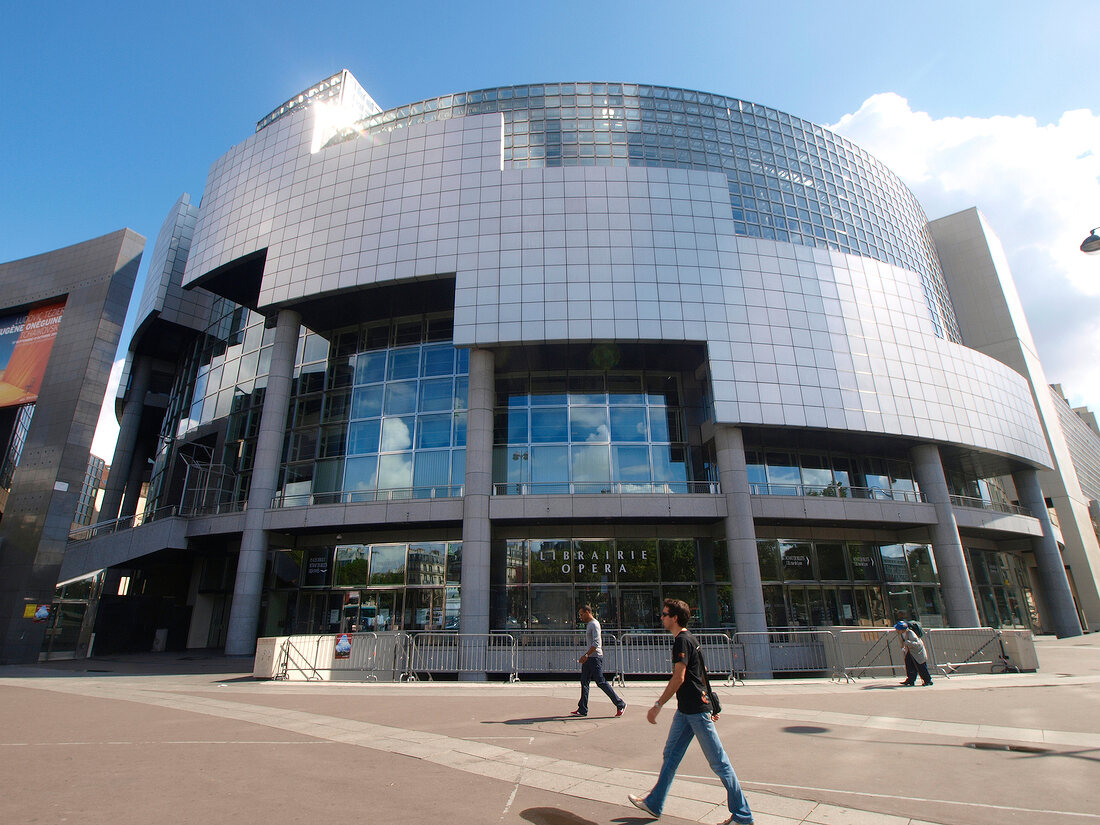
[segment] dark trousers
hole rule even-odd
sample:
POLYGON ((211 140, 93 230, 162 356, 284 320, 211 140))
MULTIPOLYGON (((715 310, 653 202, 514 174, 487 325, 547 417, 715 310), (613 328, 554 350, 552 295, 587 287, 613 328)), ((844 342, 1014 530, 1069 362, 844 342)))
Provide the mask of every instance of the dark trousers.
POLYGON ((583 715, 588 715, 588 706, 590 683, 594 681, 599 688, 604 692, 617 708, 625 707, 625 702, 619 697, 603 675, 603 656, 592 655, 582 664, 581 675, 581 693, 578 705, 578 711, 583 715))
POLYGON ((932 680, 926 663, 922 663, 918 664, 913 658, 910 653, 906 652, 904 658, 906 673, 906 684, 910 685, 915 684, 916 679, 919 674, 923 684, 930 684, 932 680))

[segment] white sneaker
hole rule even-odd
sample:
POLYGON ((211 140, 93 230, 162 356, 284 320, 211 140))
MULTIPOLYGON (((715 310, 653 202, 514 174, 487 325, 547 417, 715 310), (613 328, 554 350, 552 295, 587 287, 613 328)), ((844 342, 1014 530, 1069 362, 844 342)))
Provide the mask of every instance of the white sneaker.
POLYGON ((631 794, 627 796, 631 803, 638 808, 654 818, 659 818, 659 815, 653 812, 643 798, 631 794))

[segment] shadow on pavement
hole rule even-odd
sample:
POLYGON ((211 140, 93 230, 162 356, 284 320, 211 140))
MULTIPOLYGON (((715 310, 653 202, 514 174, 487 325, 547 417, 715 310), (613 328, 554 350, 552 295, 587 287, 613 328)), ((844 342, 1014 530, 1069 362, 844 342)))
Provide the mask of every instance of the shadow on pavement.
MULTIPOLYGON (((547 807, 529 808, 519 813, 522 818, 536 825, 597 825, 597 823, 565 810, 547 807)), ((654 821, 649 817, 641 817, 627 816, 610 820, 618 825, 638 825, 654 821)))
POLYGON ((560 715, 502 720, 482 720, 482 724, 526 725, 546 722, 559 721, 583 721, 591 719, 596 720, 603 718, 612 719, 615 715, 601 716, 574 716, 570 714, 560 715))

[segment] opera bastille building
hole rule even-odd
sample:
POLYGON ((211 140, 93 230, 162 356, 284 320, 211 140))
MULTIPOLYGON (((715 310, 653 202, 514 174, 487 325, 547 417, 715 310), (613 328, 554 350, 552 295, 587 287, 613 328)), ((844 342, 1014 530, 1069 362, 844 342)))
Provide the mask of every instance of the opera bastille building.
POLYGON ((699 627, 753 632, 779 628, 884 627, 905 616, 931 627, 1019 627, 1066 636, 1100 626, 1100 553, 1088 503, 1060 419, 1061 398, 1048 385, 999 242, 977 209, 930 221, 899 177, 851 142, 794 115, 718 94, 628 83, 546 83, 448 94, 383 111, 346 70, 299 94, 258 121, 255 133, 214 161, 200 200, 182 195, 155 240, 117 404, 121 431, 96 526, 72 533, 56 580, 94 592, 96 651, 148 649, 157 627, 164 646, 253 654, 257 637, 359 631, 504 631, 574 629, 578 605, 592 603, 609 630, 654 629, 665 597, 688 601, 699 627))

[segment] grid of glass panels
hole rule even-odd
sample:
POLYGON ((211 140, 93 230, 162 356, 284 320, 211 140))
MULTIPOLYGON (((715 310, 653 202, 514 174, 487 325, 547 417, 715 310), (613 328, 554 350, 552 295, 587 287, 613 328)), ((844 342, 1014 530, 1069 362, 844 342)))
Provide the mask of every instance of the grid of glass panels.
POLYGON ((21 405, 17 413, 0 469, 0 488, 10 489, 14 472, 19 464, 31 421, 35 410, 35 403, 21 405))
POLYGON ((668 167, 720 171, 727 176, 736 234, 833 249, 902 266, 921 274, 930 315, 938 334, 961 344, 958 326, 922 208, 905 185, 879 161, 844 138, 805 120, 747 101, 678 88, 618 83, 557 83, 490 88, 427 99, 370 116, 336 140, 433 121, 486 113, 504 113, 504 162, 513 167, 604 165, 668 167))
POLYGON ((659 615, 664 598, 682 599, 693 608, 695 627, 733 627, 730 579, 724 543, 691 538, 568 538, 564 539, 516 539, 495 541, 492 545, 490 626, 495 630, 559 630, 576 628, 577 607, 591 603, 605 628, 619 630, 652 630, 660 628, 659 615))
POLYGON ((814 453, 781 449, 746 449, 746 460, 751 493, 762 495, 812 496, 873 498, 920 502, 920 494, 911 463, 903 459, 830 453, 814 453))
POLYGON ((858 542, 781 539, 761 539, 757 543, 767 623, 772 628, 857 625, 878 626, 893 624, 898 618, 916 618, 932 626, 941 626, 943 613, 939 582, 930 546, 926 544, 877 544, 858 542))
POLYGON ((1014 553, 977 550, 967 548, 967 553, 970 576, 983 626, 1039 628, 1038 615, 1027 571, 1020 556, 1014 553))
POLYGON ((362 501, 401 497, 433 497, 461 495, 465 472, 466 411, 468 388, 468 351, 452 346, 452 316, 412 316, 339 330, 326 338, 310 333, 300 340, 294 389, 289 416, 285 460, 278 496, 280 506, 362 501))
POLYGON ((410 630, 458 630, 460 614, 461 542, 417 541, 362 544, 327 545, 291 550, 278 550, 270 554, 267 575, 267 610, 262 622, 266 633, 311 633, 410 630))
POLYGON ((147 497, 147 511, 176 502, 162 501, 172 449, 178 439, 185 439, 201 427, 220 419, 229 419, 222 455, 212 459, 214 464, 221 463, 226 471, 219 476, 226 488, 217 492, 221 497, 235 501, 246 500, 255 454, 255 443, 269 370, 275 329, 266 327, 264 317, 225 299, 217 298, 213 305, 210 324, 189 350, 181 356, 162 427, 147 497))
POLYGON ((511 494, 692 492, 710 490, 706 479, 695 479, 688 442, 679 377, 641 371, 637 372, 575 372, 498 375, 494 433, 494 487, 496 494, 511 494))

